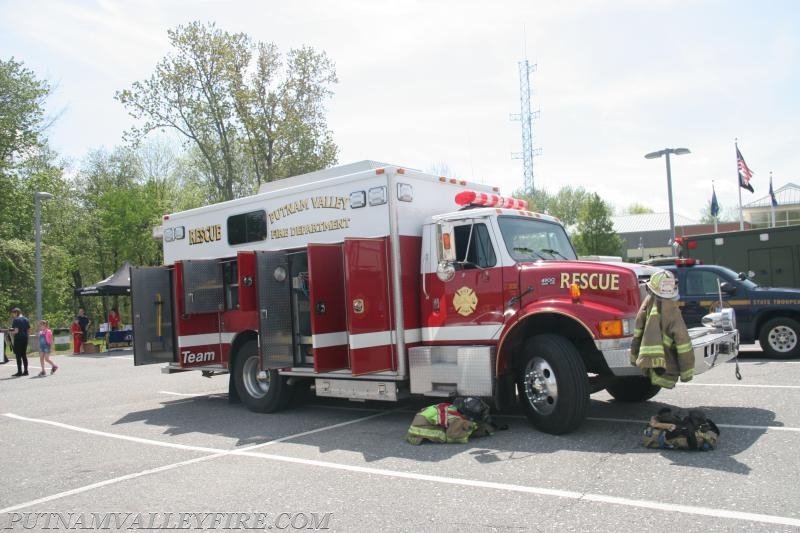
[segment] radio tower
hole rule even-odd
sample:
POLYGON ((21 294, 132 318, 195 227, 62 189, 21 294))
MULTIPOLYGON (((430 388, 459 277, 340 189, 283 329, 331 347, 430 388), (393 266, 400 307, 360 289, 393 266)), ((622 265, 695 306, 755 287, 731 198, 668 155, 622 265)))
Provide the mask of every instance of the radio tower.
POLYGON ((533 193, 534 186, 533 157, 541 155, 541 148, 533 148, 533 120, 539 117, 539 111, 531 112, 531 92, 529 78, 529 74, 536 71, 536 64, 531 65, 527 59, 518 62, 520 82, 520 114, 511 114, 511 120, 521 121, 522 139, 522 152, 512 153, 512 159, 523 159, 524 173, 524 191, 529 194, 533 193))

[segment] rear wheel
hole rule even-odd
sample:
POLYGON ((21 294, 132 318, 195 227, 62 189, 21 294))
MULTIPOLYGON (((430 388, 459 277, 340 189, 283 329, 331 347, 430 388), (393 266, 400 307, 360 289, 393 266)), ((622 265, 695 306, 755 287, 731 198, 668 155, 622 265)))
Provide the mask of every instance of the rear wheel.
POLYGON ((276 370, 267 370, 265 380, 259 380, 259 357, 256 340, 251 340, 244 343, 238 352, 234 365, 234 381, 237 392, 241 400, 250 411, 268 413, 281 410, 286 406, 290 397, 291 390, 284 377, 280 376, 276 370))
POLYGON ((785 317, 778 317, 769 320, 762 327, 760 331, 759 340, 762 350, 770 357, 783 359, 800 356, 800 325, 796 320, 785 317))
POLYGON ((586 417, 589 401, 589 384, 585 366, 575 346, 559 335, 545 334, 533 337, 527 341, 517 367, 517 388, 523 410, 534 427, 543 432, 554 434, 563 434, 578 428, 586 417))
POLYGON ((661 390, 661 387, 652 384, 648 377, 640 377, 630 377, 622 378, 605 390, 617 401, 634 403, 639 402, 643 402, 652 398, 661 390))

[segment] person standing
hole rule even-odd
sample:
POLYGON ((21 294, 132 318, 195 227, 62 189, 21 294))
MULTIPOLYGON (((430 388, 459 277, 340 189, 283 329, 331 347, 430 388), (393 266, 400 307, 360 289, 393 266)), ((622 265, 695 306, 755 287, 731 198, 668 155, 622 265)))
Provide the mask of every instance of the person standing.
POLYGON ((87 317, 83 308, 79 308, 77 318, 78 322, 80 326, 82 337, 81 339, 84 344, 88 339, 88 328, 92 321, 87 317))
POLYGON ((50 358, 53 342, 53 335, 52 331, 48 326, 48 322, 42 319, 39 323, 39 352, 41 372, 37 376, 42 377, 46 376, 45 361, 51 364, 51 374, 54 374, 58 370, 58 366, 54 364, 50 358))
POLYGON ((13 317, 11 329, 13 336, 13 350, 16 357, 18 372, 12 375, 13 377, 28 376, 28 364, 27 353, 28 338, 30 327, 30 323, 27 318, 23 315, 20 308, 16 307, 10 311, 13 317))
POLYGON ((120 318, 116 308, 112 308, 108 315, 109 331, 115 331, 119 330, 120 318))
POLYGON ((70 331, 72 335, 73 339, 73 355, 76 355, 80 353, 82 344, 82 334, 81 329, 78 318, 76 315, 70 327, 70 331))

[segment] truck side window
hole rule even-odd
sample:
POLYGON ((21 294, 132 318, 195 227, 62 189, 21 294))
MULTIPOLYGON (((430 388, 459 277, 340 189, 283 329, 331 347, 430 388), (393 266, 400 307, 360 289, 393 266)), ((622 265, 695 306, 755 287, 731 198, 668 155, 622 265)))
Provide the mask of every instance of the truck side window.
POLYGON ((261 210, 239 214, 228 217, 227 224, 228 244, 235 245, 261 241, 265 240, 267 236, 267 220, 266 211, 261 210))
MULTIPOLYGON (((712 272, 695 270, 687 272, 686 279, 686 296, 709 295, 714 295, 718 294, 718 283, 717 285, 718 276, 712 272)), ((721 282, 726 280, 719 280, 721 282)))
POLYGON ((495 266, 497 261, 487 226, 482 224, 465 224, 454 228, 456 254, 457 261, 463 261, 466 256, 467 263, 463 265, 463 269, 472 269, 477 267, 486 268, 495 266), (472 236, 470 240, 470 230, 472 230, 472 236), (466 249, 469 241, 469 250, 466 249))

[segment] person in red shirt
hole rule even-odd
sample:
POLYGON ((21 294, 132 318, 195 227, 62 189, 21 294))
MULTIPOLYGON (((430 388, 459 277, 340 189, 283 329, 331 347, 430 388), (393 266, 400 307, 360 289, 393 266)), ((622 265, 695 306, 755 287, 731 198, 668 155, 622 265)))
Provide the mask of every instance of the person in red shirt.
POLYGON ((118 331, 120 322, 120 317, 118 313, 116 308, 112 308, 108 315, 108 319, 109 327, 111 331, 118 331))
POLYGON ((70 331, 73 337, 73 354, 79 354, 81 349, 82 343, 82 330, 77 317, 75 317, 72 324, 71 323, 70 331))

